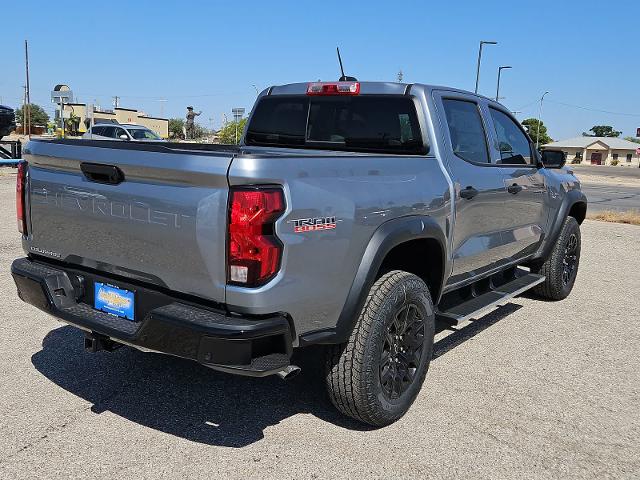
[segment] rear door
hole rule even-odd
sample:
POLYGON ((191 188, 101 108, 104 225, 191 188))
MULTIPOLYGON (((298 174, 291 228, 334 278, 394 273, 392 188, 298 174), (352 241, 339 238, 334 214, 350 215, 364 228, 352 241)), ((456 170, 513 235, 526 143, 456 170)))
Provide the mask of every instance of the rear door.
POLYGON ((59 144, 53 142, 31 141, 25 150, 29 164, 30 224, 25 246, 29 253, 133 279, 220 302, 225 298, 226 269, 225 264, 228 184, 226 174, 232 159, 232 153, 169 152, 160 147, 146 151, 138 144, 116 143, 112 146, 88 146, 83 142, 59 144), (100 183, 105 180, 91 173, 96 165, 120 169, 124 180, 117 183, 100 183))
POLYGON ((515 261, 535 252, 545 234, 548 211, 545 207, 546 191, 545 178, 537 168, 537 158, 534 147, 521 126, 511 115, 498 105, 486 105, 485 113, 488 117, 488 121, 493 127, 490 131, 493 162, 497 165, 503 176, 506 189, 504 214, 508 224, 503 233, 505 244, 505 253, 515 261))
POLYGON ((487 272, 506 263, 505 259, 506 253, 504 232, 510 228, 510 219, 505 217, 506 188, 503 175, 498 167, 491 162, 488 129, 493 127, 487 124, 477 97, 456 92, 436 91, 434 94, 436 106, 439 112, 445 138, 444 157, 453 180, 455 192, 455 218, 453 230, 453 272, 448 284, 456 284, 487 272))

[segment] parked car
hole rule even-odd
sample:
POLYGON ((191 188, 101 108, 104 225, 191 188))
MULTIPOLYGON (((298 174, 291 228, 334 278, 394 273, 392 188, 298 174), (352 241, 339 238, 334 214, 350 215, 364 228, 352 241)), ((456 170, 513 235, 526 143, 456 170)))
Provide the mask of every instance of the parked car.
POLYGON ((0 140, 5 136, 9 135, 13 131, 16 129, 15 113, 13 109, 6 106, 0 105, 0 140))
POLYGON ((161 142, 165 141, 159 135, 148 128, 139 125, 127 124, 123 124, 104 123, 92 126, 87 132, 82 135, 82 139, 103 140, 137 141, 152 142, 161 142))
POLYGON ((31 140, 18 173, 18 223, 27 257, 13 261, 12 272, 21 299, 85 331, 85 346, 89 351, 111 350, 122 344, 194 360, 213 369, 241 375, 290 377, 300 369, 291 363, 292 352, 313 345, 324 346, 326 384, 331 401, 343 413, 376 427, 396 421, 408 410, 421 389, 432 355, 436 319, 452 324, 469 320, 531 288, 544 299, 561 300, 571 293, 577 274, 581 249, 580 225, 586 216, 587 202, 577 178, 565 167, 562 152, 538 152, 520 124, 505 107, 489 99, 457 89, 414 84, 347 81, 274 86, 260 93, 239 146, 110 142, 98 149, 95 142, 31 140))

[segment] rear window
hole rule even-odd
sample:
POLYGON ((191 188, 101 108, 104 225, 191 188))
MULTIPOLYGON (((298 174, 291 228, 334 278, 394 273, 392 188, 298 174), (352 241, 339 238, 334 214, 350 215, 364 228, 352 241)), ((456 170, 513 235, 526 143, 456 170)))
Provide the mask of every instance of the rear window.
POLYGON ((340 96, 312 97, 299 95, 265 96, 257 105, 246 133, 246 145, 338 150, 396 154, 426 154, 426 149, 421 135, 414 102, 410 97, 382 95, 340 96))

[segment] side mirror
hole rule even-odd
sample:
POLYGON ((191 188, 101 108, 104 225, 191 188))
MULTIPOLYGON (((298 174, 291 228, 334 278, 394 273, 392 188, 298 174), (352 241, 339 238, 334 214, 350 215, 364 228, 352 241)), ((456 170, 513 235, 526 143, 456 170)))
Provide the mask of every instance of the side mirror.
POLYGON ((566 156, 564 152, 559 150, 548 150, 546 149, 542 151, 542 163, 545 168, 554 168, 558 169, 563 167, 566 162, 566 156))
POLYGON ((129 140, 129 137, 125 134, 123 134, 118 137, 122 140, 129 140))

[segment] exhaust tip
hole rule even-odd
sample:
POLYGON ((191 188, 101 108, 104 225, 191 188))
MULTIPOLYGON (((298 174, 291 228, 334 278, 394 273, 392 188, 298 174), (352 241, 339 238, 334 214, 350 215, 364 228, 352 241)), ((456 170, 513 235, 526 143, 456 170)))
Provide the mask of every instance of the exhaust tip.
POLYGON ((293 378, 298 375, 301 371, 301 370, 298 366, 292 365, 288 365, 287 367, 277 373, 277 374, 280 378, 284 380, 288 380, 293 378))

